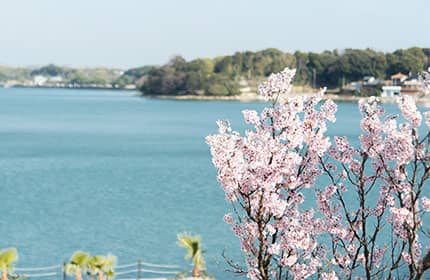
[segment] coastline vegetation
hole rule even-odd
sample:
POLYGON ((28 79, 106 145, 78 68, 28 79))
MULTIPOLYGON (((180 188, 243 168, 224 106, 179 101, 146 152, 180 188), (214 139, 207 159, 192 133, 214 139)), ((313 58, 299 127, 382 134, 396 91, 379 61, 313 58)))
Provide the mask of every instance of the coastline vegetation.
POLYGON ((255 52, 237 52, 233 55, 218 57, 211 59, 196 59, 187 62, 184 58, 177 56, 173 58, 166 64, 160 67, 155 67, 148 72, 140 89, 144 95, 164 95, 178 96, 183 95, 232 96, 250 92, 257 93, 257 85, 272 73, 276 73, 287 67, 297 69, 296 78, 294 82, 294 86, 305 86, 317 88, 323 85, 331 89, 340 88, 347 83, 360 80, 367 76, 372 76, 381 80, 389 79, 390 75, 400 72, 406 74, 411 73, 416 74, 426 69, 430 64, 430 48, 414 48, 396 50, 390 54, 369 49, 362 50, 352 49, 325 51, 321 53, 305 52, 286 53, 273 48, 255 52))
POLYGON ((98 88, 123 88, 130 84, 133 84, 134 80, 133 73, 135 76, 137 72, 133 69, 125 72, 119 69, 113 69, 100 67, 98 68, 74 68, 51 64, 38 68, 32 68, 0 66, 0 85, 8 86, 31 87, 64 87, 83 88, 87 87, 98 88))
MULTIPOLYGON (((0 85, 11 86, 29 86, 72 87, 80 88, 85 87, 98 88, 139 89, 143 95, 152 96, 168 96, 177 97, 189 95, 199 97, 227 97, 237 96, 249 93, 256 93, 258 84, 271 74, 278 72, 287 67, 297 69, 294 85, 300 87, 299 91, 308 91, 323 85, 331 89, 341 89, 345 85, 351 82, 360 80, 367 76, 371 76, 382 81, 399 72, 405 74, 416 74, 430 67, 430 48, 413 47, 406 49, 400 49, 390 53, 383 52, 370 49, 350 49, 326 51, 319 53, 298 51, 291 53, 272 48, 254 52, 248 51, 239 52, 229 55, 212 58, 199 58, 187 61, 182 56, 174 56, 166 64, 159 66, 144 66, 126 70, 103 68, 74 68, 51 64, 37 68, 14 67, 0 66, 0 85), (46 85, 37 80, 37 77, 46 77, 46 85)), ((373 91, 359 93, 363 95, 375 95, 373 91)))

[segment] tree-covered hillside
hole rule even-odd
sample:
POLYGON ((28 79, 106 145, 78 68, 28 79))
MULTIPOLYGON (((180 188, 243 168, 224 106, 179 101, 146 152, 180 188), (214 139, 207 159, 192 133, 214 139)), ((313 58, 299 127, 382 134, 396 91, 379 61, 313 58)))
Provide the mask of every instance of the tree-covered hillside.
POLYGON ((12 67, 4 66, 0 66, 0 82, 15 81, 18 85, 31 86, 37 76, 46 78, 48 83, 55 77, 55 83, 60 83, 73 85, 88 85, 92 84, 103 85, 112 84, 123 75, 123 71, 117 69, 101 68, 74 68, 50 64, 48 65, 36 68, 12 67))
POLYGON ((390 75, 400 72, 407 74, 420 72, 426 69, 430 64, 430 48, 413 48, 397 50, 392 53, 386 53, 368 49, 363 50, 351 49, 328 51, 320 53, 304 52, 286 53, 276 49, 268 49, 256 52, 238 52, 230 56, 217 57, 212 59, 196 59, 188 62, 180 56, 173 57, 166 65, 151 68, 145 75, 143 84, 140 89, 144 94, 153 95, 181 95, 185 94, 200 95, 234 95, 250 89, 255 91, 257 83, 272 73, 279 71, 286 67, 297 68, 297 73, 295 81, 296 85, 326 86, 330 88, 335 88, 352 81, 357 81, 366 76, 373 76, 380 79, 387 79, 390 75))

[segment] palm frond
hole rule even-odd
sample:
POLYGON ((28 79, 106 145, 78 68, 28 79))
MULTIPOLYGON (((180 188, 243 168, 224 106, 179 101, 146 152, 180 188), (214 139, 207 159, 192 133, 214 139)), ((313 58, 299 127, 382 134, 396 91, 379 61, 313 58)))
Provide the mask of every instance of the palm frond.
POLYGON ((184 248, 188 249, 186 255, 185 254, 185 259, 192 259, 195 254, 196 250, 198 246, 197 246, 195 238, 193 237, 188 233, 180 233, 182 234, 178 234, 178 245, 184 248))
POLYGON ((102 270, 103 265, 105 261, 105 257, 100 255, 96 255, 98 256, 92 256, 88 261, 88 267, 95 275, 98 271, 102 270))
POLYGON ((71 275, 75 274, 77 270, 77 266, 74 264, 69 263, 64 266, 64 271, 67 275, 71 275))
POLYGON ((187 249, 188 249, 186 255, 185 254, 185 259, 192 259, 194 265, 202 269, 203 268, 205 267, 205 261, 204 263, 203 253, 201 249, 201 237, 198 235, 192 236, 188 233, 181 233, 177 235, 178 241, 178 245, 187 249))
POLYGON ((5 266, 9 269, 11 269, 13 265, 18 259, 18 253, 16 249, 17 248, 7 248, 9 249, 4 249, 0 251, 0 264, 1 266, 5 266))
POLYGON ((115 255, 107 254, 109 255, 105 256, 100 255, 91 257, 88 263, 88 267, 94 275, 98 273, 99 272, 101 272, 110 278, 112 278, 114 274, 114 270, 113 269, 116 264, 117 259, 115 255))
POLYGON ((181 233, 177 235, 178 243, 179 246, 186 248, 190 248, 192 243, 192 238, 190 234, 188 233, 181 233))
POLYGON ((115 273, 114 272, 111 268, 109 271, 108 269, 105 273, 106 276, 110 279, 112 279, 113 278, 115 273))
POLYGON ((117 257, 111 254, 108 254, 105 259, 105 266, 109 268, 114 268, 112 267, 116 266, 117 261, 117 257))
POLYGON ((82 268, 86 266, 87 265, 90 258, 90 256, 88 253, 81 251, 76 251, 72 256, 70 260, 70 263, 82 268))

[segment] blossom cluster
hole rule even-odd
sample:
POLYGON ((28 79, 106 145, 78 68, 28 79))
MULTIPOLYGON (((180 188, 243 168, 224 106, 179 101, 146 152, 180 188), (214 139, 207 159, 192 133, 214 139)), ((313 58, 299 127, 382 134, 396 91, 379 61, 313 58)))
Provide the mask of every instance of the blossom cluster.
POLYGON ((290 93, 292 86, 292 82, 296 72, 296 70, 294 69, 285 68, 284 70, 278 73, 273 73, 269 76, 267 80, 259 85, 258 90, 261 96, 268 98, 272 97, 277 94, 281 94, 290 93))

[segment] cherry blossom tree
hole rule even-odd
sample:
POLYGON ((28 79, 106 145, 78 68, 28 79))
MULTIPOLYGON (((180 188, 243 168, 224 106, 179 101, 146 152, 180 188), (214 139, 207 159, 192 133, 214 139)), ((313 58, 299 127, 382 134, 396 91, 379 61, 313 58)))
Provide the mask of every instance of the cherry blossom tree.
POLYGON ((359 108, 362 115, 360 126, 362 131, 359 148, 353 147, 347 137, 334 137, 334 146, 326 135, 327 122, 335 122, 336 105, 330 99, 321 104, 322 90, 317 96, 303 97, 289 97, 295 70, 286 69, 280 73, 271 75, 259 88, 259 93, 271 103, 260 114, 251 110, 243 111, 245 121, 251 128, 242 135, 231 128, 228 121, 218 121, 219 133, 207 137, 214 163, 218 171, 218 179, 225 192, 227 201, 231 202, 233 213, 225 214, 224 221, 230 225, 240 241, 245 258, 246 269, 228 260, 237 273, 246 273, 249 279, 305 279, 310 277, 318 279, 350 279, 393 279, 405 276, 410 279, 421 279, 430 265, 430 254, 422 248, 421 239, 430 238, 430 233, 423 225, 424 214, 430 211, 430 199, 425 196, 426 183, 430 175, 430 132, 430 112, 421 115, 411 97, 399 97, 398 104, 404 122, 398 116, 386 115, 376 98, 360 101, 359 108), (418 137, 423 116, 427 127, 423 137, 418 137), (328 186, 321 188, 320 183, 329 180, 328 186), (309 190, 315 191, 316 199, 311 195, 309 190))
POLYGON ((430 269, 430 254, 423 247, 419 241, 430 237, 428 228, 424 227, 423 221, 425 213, 430 211, 429 199, 425 195, 430 175, 430 134, 428 129, 430 125, 430 112, 420 114, 412 97, 404 96, 397 99, 398 107, 404 121, 397 115, 387 115, 374 97, 359 102, 359 107, 362 117, 360 125, 363 134, 359 137, 360 147, 354 148, 346 137, 335 137, 335 145, 330 148, 329 157, 321 159, 321 166, 331 183, 322 191, 317 193, 318 210, 324 215, 325 230, 331 237, 332 264, 340 268, 345 278, 351 279, 354 275, 364 275, 366 279, 391 279, 405 277, 412 279, 422 279, 426 270, 430 269), (426 127, 420 127, 424 115, 426 127), (420 139, 420 131, 425 133, 420 139))
MULTIPOLYGON (((420 139, 418 129, 422 120, 422 116, 411 97, 404 96, 398 99, 398 106, 405 121, 399 124, 397 115, 385 115, 383 109, 377 102, 376 97, 365 101, 360 101, 359 106, 362 116, 361 125, 360 147, 354 148, 345 137, 335 137, 335 145, 330 148, 330 158, 321 159, 321 167, 330 179, 330 183, 324 190, 317 193, 318 210, 324 215, 325 230, 330 235, 333 259, 332 264, 340 268, 345 278, 350 279, 355 275, 364 275, 366 279, 387 279, 398 278, 406 273, 401 271, 401 266, 407 266, 409 279, 421 279, 429 266, 422 261, 426 259, 420 244, 420 238, 428 236, 422 223, 424 213, 430 210, 427 204, 429 200, 423 194, 425 185, 430 175, 429 133, 420 139)), ((430 117, 429 112, 424 115, 430 117)))
POLYGON ((242 270, 237 267, 238 272, 246 272, 250 279, 267 279, 271 278, 282 279, 291 276, 297 279, 303 279, 317 273, 322 264, 320 258, 324 253, 319 246, 316 238, 322 225, 322 221, 314 217, 314 209, 302 209, 304 198, 303 189, 311 188, 322 172, 319 166, 320 157, 324 155, 330 146, 329 138, 325 135, 327 121, 335 122, 336 105, 331 101, 326 101, 319 110, 317 106, 322 94, 312 97, 283 98, 291 89, 295 70, 286 69, 278 74, 273 74, 259 88, 260 94, 272 103, 259 114, 255 111, 249 110, 243 111, 245 122, 253 127, 242 136, 231 128, 227 121, 218 121, 219 133, 207 137, 207 142, 210 146, 214 164, 218 169, 218 179, 224 189, 227 201, 232 203, 235 214, 226 214, 225 221, 232 225, 233 230, 240 240, 245 257, 247 268, 242 270))

